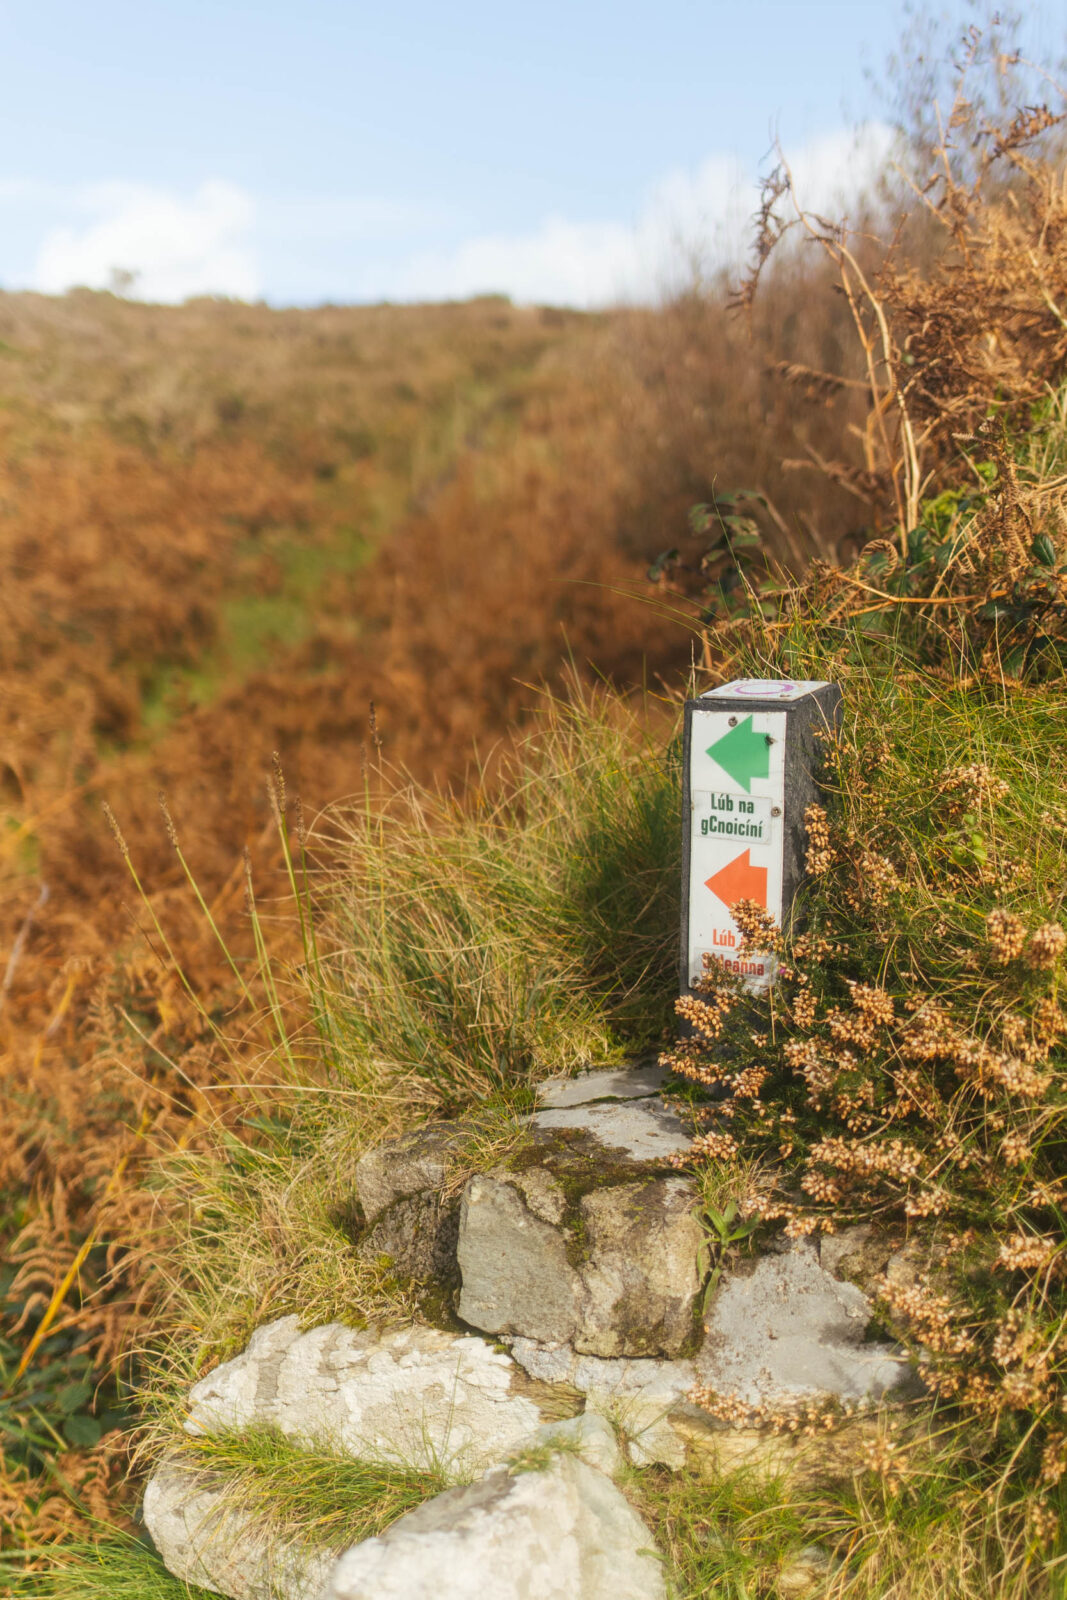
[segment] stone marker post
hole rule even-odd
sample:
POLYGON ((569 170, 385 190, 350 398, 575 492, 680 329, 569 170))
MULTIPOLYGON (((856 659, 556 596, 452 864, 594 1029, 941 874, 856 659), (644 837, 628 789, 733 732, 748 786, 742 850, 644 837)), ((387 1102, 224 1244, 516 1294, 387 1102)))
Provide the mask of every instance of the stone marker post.
POLYGON ((820 754, 816 733, 838 726, 842 695, 832 683, 741 679, 710 691, 685 705, 681 949, 681 990, 690 993, 704 971, 704 953, 721 958, 754 992, 769 987, 775 977, 773 958, 755 954, 747 958, 729 908, 741 899, 755 900, 787 928, 792 904, 803 874, 806 843, 805 808, 818 797, 814 777, 820 754))

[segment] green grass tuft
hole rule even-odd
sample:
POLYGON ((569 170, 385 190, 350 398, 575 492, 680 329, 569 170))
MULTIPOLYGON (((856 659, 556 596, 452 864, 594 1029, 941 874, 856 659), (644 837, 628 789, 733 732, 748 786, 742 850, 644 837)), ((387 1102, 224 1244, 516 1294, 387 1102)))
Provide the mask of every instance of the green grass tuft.
POLYGON ((215 1600, 211 1592, 174 1577, 148 1545, 132 1537, 111 1535, 97 1544, 74 1545, 57 1549, 47 1570, 23 1575, 15 1579, 9 1592, 15 1600, 215 1600))
POLYGON ((203 1437, 181 1452, 181 1465, 204 1473, 208 1482, 222 1484, 223 1506, 249 1519, 271 1537, 342 1552, 358 1542, 378 1535, 399 1517, 456 1482, 442 1467, 418 1468, 388 1462, 353 1458, 321 1442, 296 1444, 274 1429, 252 1428, 239 1433, 229 1432, 203 1437))
POLYGON ((331 916, 338 954, 330 969, 329 1006, 343 1037, 342 1081, 375 1097, 404 1085, 422 1103, 450 1111, 484 1098, 514 1095, 541 1077, 624 1056, 661 1040, 669 1023, 676 951, 679 838, 678 767, 642 732, 636 715, 605 694, 566 706, 554 701, 503 776, 498 798, 461 809, 444 796, 409 790, 382 816, 360 807, 340 818, 342 872, 331 916))

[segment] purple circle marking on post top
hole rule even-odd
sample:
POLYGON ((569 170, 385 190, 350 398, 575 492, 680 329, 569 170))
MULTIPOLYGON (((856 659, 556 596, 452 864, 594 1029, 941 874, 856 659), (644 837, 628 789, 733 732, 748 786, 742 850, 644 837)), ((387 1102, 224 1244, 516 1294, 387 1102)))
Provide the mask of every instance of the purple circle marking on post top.
POLYGON ((734 692, 739 696, 750 697, 767 698, 775 695, 784 696, 794 693, 797 685, 792 682, 781 680, 744 680, 737 685, 734 692))

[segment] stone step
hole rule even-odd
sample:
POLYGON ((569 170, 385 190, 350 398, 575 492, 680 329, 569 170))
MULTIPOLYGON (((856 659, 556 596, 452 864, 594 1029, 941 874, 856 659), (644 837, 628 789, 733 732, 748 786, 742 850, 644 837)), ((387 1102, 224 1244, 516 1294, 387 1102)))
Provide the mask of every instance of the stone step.
POLYGON ((695 1318, 706 1270, 697 1184, 668 1167, 668 1159, 688 1150, 692 1136, 655 1090, 659 1068, 585 1074, 586 1100, 548 1106, 527 1118, 525 1140, 502 1162, 470 1179, 461 1194, 448 1195, 450 1168, 476 1128, 475 1121, 431 1125, 376 1147, 356 1165, 358 1198, 369 1224, 359 1246, 370 1257, 388 1255, 401 1271, 421 1281, 431 1279, 452 1292, 459 1319, 482 1332, 573 1343, 578 1350, 600 1355, 678 1356, 700 1337, 695 1318), (602 1090, 634 1078, 642 1095, 605 1100, 602 1090))
POLYGON ((538 1107, 563 1109, 600 1102, 648 1098, 660 1092, 669 1075, 653 1058, 626 1066, 586 1070, 575 1076, 547 1079, 539 1085, 536 1092, 538 1107))

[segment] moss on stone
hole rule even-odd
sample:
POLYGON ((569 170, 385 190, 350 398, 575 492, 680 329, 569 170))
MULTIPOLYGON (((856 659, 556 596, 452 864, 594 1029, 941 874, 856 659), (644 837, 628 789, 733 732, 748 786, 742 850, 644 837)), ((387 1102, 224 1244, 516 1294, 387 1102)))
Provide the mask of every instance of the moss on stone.
POLYGON ((582 1210, 582 1200, 598 1190, 624 1186, 647 1185, 664 1176, 663 1163, 640 1161, 624 1156, 613 1157, 595 1137, 583 1129, 539 1129, 532 1132, 530 1139, 511 1152, 493 1172, 502 1178, 536 1169, 546 1171, 560 1187, 564 1201, 564 1213, 559 1225, 562 1232, 568 1261, 577 1271, 587 1263, 591 1253, 586 1220, 582 1210))

